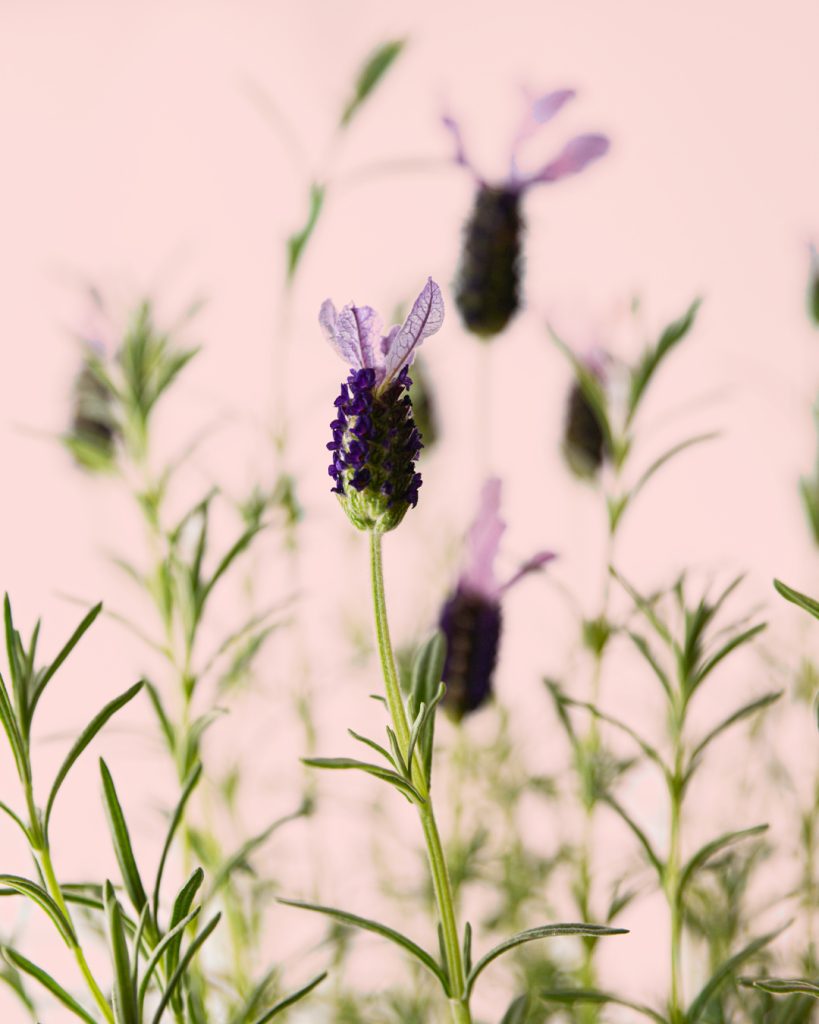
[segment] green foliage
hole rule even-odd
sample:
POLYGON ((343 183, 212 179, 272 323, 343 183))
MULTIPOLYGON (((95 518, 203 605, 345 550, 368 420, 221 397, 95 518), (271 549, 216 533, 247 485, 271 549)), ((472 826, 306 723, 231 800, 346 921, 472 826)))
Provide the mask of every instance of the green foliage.
POLYGON ((396 39, 380 44, 365 61, 358 74, 354 86, 352 95, 342 111, 340 122, 342 128, 347 128, 365 102, 372 94, 403 50, 406 44, 406 40, 396 39))

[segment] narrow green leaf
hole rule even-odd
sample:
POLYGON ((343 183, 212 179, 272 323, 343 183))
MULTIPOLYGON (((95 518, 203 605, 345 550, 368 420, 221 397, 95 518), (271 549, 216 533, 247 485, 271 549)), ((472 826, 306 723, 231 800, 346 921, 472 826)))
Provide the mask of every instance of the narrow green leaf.
POLYGON ((9 596, 6 592, 4 596, 4 613, 5 635, 8 662, 12 681, 12 692, 17 719, 23 732, 27 733, 29 720, 28 697, 26 686, 25 658, 20 636, 14 626, 9 596))
POLYGON ((204 927, 200 933, 193 939, 189 946, 181 957, 177 966, 170 978, 158 1005, 153 1020, 153 1024, 158 1024, 169 1002, 174 995, 181 982, 190 963, 200 948, 207 940, 219 922, 221 914, 217 913, 204 927))
POLYGON ((566 696, 564 699, 568 706, 585 709, 597 719, 605 722, 620 730, 630 737, 650 760, 658 766, 667 780, 671 779, 672 774, 658 750, 641 737, 631 726, 619 719, 600 711, 591 703, 575 700, 566 696))
POLYGON ((287 240, 287 276, 288 282, 292 282, 302 258, 305 249, 314 231, 323 207, 326 194, 326 187, 314 181, 310 188, 309 206, 307 218, 303 227, 289 236, 287 240))
MULTIPOLYGON (((191 911, 194 898, 204 879, 204 873, 201 868, 197 868, 190 877, 177 895, 172 910, 169 926, 169 931, 173 931, 177 926, 191 911)), ((182 940, 182 935, 180 931, 174 936, 173 941, 168 943, 166 955, 166 976, 171 976, 178 966, 182 940)), ((181 1010, 181 1000, 176 996, 173 1001, 174 1009, 181 1010)))
POLYGON ((111 775, 103 759, 99 760, 103 786, 104 802, 115 853, 120 869, 124 885, 132 904, 139 914, 148 901, 135 859, 125 818, 111 775))
POLYGON ((375 741, 358 733, 351 729, 347 729, 348 733, 355 739, 381 755, 390 764, 395 768, 397 767, 396 763, 392 755, 382 746, 375 741))
POLYGON ((722 986, 743 964, 777 937, 785 928, 780 928, 753 941, 721 964, 706 983, 690 1005, 685 1016, 686 1024, 698 1024, 703 1019, 703 1015, 712 999, 722 986))
MULTIPOLYGON (((411 702, 415 710, 423 703, 429 706, 434 699, 442 683, 442 676, 447 650, 446 639, 442 631, 438 629, 418 650, 413 664, 411 688, 411 702)), ((429 718, 420 735, 419 742, 427 785, 432 786, 432 762, 434 741, 435 721, 434 716, 429 718)))
POLYGON ((324 972, 314 978, 304 986, 278 1002, 254 1022, 254 1024, 265 1024, 279 1014, 301 1000, 320 984, 327 976, 327 972, 324 972))
POLYGON ((83 1020, 88 1024, 97 1024, 96 1019, 48 973, 16 951, 7 946, 2 948, 2 954, 11 966, 34 979, 47 990, 64 1006, 77 1017, 83 1020))
POLYGON ((551 989, 549 990, 541 990, 538 994, 545 1002, 556 1002, 564 1005, 587 1004, 594 1004, 598 1005, 611 1004, 631 1009, 653 1020, 658 1024, 668 1024, 668 1020, 652 1008, 626 1000, 609 993, 594 989, 551 989))
POLYGON ((668 628, 655 612, 652 606, 652 602, 641 595, 631 583, 611 565, 609 570, 614 579, 624 588, 638 609, 643 615, 661 639, 675 652, 679 652, 679 646, 673 638, 668 628))
POLYGON ((513 948, 526 943, 544 938, 574 935, 596 937, 623 934, 627 934, 627 930, 582 923, 570 923, 535 927, 511 936, 497 945, 481 958, 473 967, 466 980, 466 989, 464 995, 468 1000, 477 979, 486 967, 496 959, 513 948))
POLYGON ((165 709, 159 692, 154 684, 146 680, 145 683, 146 690, 157 717, 162 732, 165 738, 169 752, 175 755, 176 749, 176 736, 174 727, 165 709))
POLYGON ((175 943, 181 943, 182 937, 187 926, 197 918, 202 908, 197 906, 172 927, 162 938, 153 949, 144 969, 137 993, 137 1004, 140 1018, 142 1014, 144 1001, 152 976, 161 960, 170 946, 175 943))
POLYGON ((610 517, 612 529, 616 529, 620 522, 624 513, 638 495, 662 467, 672 460, 679 454, 692 447, 715 439, 720 436, 718 432, 708 432, 687 439, 673 446, 657 457, 641 475, 636 482, 616 503, 610 517))
POLYGON ((21 733, 6 687, 2 674, 0 674, 0 721, 6 734, 20 780, 25 783, 30 781, 31 772, 26 744, 21 733))
POLYGON ((683 780, 687 783, 698 765, 707 747, 727 729, 755 713, 768 707, 780 699, 784 692, 780 690, 766 694, 735 711, 706 734, 693 750, 690 756, 688 767, 683 780))
POLYGON ((707 661, 692 679, 689 694, 693 694, 699 687, 705 679, 716 667, 720 662, 735 650, 749 642, 767 628, 767 623, 760 623, 744 631, 731 639, 711 657, 707 661))
POLYGON ((746 838, 764 833, 768 828, 767 824, 726 833, 705 844, 691 857, 682 870, 680 875, 678 891, 682 895, 686 887, 691 881, 697 872, 718 852, 746 838))
POLYGON ((326 915, 348 925, 377 934, 402 947, 417 959, 436 976, 446 991, 448 987, 445 975, 441 967, 429 953, 406 936, 386 925, 337 909, 297 900, 278 898, 277 902, 285 905, 326 915))
POLYGON ((340 127, 346 128, 381 81, 405 47, 406 41, 402 39, 394 39, 379 45, 366 59, 357 76, 352 95, 341 114, 340 127))
POLYGON ((646 350, 633 370, 627 409, 627 426, 631 423, 652 377, 665 357, 686 335, 693 326, 701 301, 698 297, 681 317, 666 327, 656 345, 646 350))
POLYGON ((416 719, 413 724, 411 731, 407 754, 407 763, 411 768, 416 746, 421 750, 425 776, 428 786, 431 782, 426 765, 431 765, 431 756, 432 750, 431 731, 434 727, 435 714, 438 706, 446 694, 446 687, 444 683, 440 682, 436 693, 429 702, 421 704, 416 719))
POLYGON ((55 901, 43 887, 36 883, 23 877, 9 874, 0 874, 0 884, 5 886, 17 893, 25 896, 40 907, 52 920, 65 942, 71 949, 77 945, 77 940, 71 924, 55 901))
POLYGON ((304 805, 297 810, 276 820, 260 832, 242 843, 238 850, 229 857, 221 867, 213 880, 210 891, 210 896, 216 893, 228 881, 235 870, 246 864, 250 855, 259 848, 280 828, 284 825, 303 816, 305 812, 304 805))
POLYGON ((201 589, 196 608, 197 618, 202 614, 207 600, 218 582, 238 556, 247 549, 253 538, 265 528, 265 524, 254 524, 245 530, 221 559, 208 583, 201 589))
POLYGON ((183 817, 187 803, 193 791, 201 778, 202 772, 202 765, 198 764, 188 776, 183 785, 182 792, 170 820, 158 866, 153 891, 153 918, 158 924, 159 916, 159 905, 161 884, 166 862, 174 837, 183 817))
POLYGON ((411 783, 396 772, 378 765, 343 757, 335 758, 308 758, 302 759, 304 764, 314 767, 331 770, 360 770, 390 784, 418 803, 424 803, 423 799, 417 789, 411 783))
POLYGON ((123 920, 122 908, 115 895, 113 887, 110 882, 106 882, 104 890, 104 898, 106 914, 108 941, 113 964, 114 979, 113 984, 113 999, 114 1013, 117 1024, 140 1024, 126 935, 123 920))
POLYGON ((53 661, 40 677, 30 699, 28 718, 30 722, 36 707, 46 687, 58 670, 66 660, 77 644, 99 615, 102 609, 102 603, 98 603, 87 613, 53 661))
POLYGON ((645 833, 636 822, 625 810, 614 797, 609 794, 603 798, 621 818, 631 830, 642 846, 649 860, 656 871, 661 882, 664 878, 665 870, 664 864, 645 833))
POLYGON ((0 800, 0 812, 4 813, 14 821, 16 825, 20 828, 27 840, 27 841, 31 842, 31 836, 28 828, 21 818, 13 810, 13 809, 0 800))
POLYGON ((819 1000, 819 984, 803 979, 781 979, 767 978, 765 979, 754 979, 752 983, 754 987, 775 995, 798 994, 809 995, 819 1000))
POLYGON ((775 578, 774 585, 779 594, 787 600, 807 611, 816 618, 819 618, 819 602, 808 596, 788 586, 779 580, 775 578))
POLYGON ((514 1000, 510 1005, 504 1015, 501 1024, 525 1024, 529 1018, 529 1013, 531 1005, 531 1000, 529 995, 522 995, 514 1000))
POLYGON ((627 631, 627 634, 651 668, 660 682, 668 698, 672 701, 674 700, 672 687, 668 676, 659 663, 645 638, 631 631, 627 631))
POLYGON ((44 817, 44 830, 47 834, 53 805, 60 788, 73 765, 82 753, 113 715, 132 700, 141 690, 144 682, 140 681, 124 693, 108 703, 92 720, 82 732, 71 748, 60 768, 51 789, 47 802, 44 817))

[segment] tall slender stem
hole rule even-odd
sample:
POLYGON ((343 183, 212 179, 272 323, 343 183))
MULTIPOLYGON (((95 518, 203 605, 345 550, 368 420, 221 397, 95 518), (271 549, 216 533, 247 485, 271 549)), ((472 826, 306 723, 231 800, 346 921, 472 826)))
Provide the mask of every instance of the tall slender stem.
POLYGON ((675 721, 674 738, 674 774, 669 787, 670 805, 669 851, 665 869, 665 890, 670 912, 670 1003, 669 1010, 670 1024, 681 1024, 684 1018, 682 982, 681 978, 682 970, 683 909, 680 888, 683 752, 681 723, 675 721))
MULTIPOLYGON (((424 800, 418 809, 426 843, 428 858, 443 936, 443 943, 451 992, 450 1009, 453 1024, 471 1024, 471 1015, 465 995, 465 974, 451 883, 440 836, 434 814, 429 789, 420 757, 416 751, 411 768, 413 782, 424 800)), ((371 572, 377 641, 384 679, 387 703, 396 736, 403 753, 409 749, 410 728, 401 692, 389 631, 383 574, 381 536, 378 531, 370 531, 371 572)))

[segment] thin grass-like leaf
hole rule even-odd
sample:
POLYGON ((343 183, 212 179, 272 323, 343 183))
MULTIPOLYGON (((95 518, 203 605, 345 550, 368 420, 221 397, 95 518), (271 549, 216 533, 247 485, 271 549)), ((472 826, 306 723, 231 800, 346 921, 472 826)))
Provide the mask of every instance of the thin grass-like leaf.
POLYGON ((689 1006, 685 1016, 686 1024, 699 1024, 710 1002, 725 982, 747 961, 771 942, 784 931, 784 927, 756 939, 722 963, 712 975, 689 1006))
POLYGON ((767 823, 749 828, 726 833, 703 845, 687 862, 680 873, 678 892, 682 895, 685 889, 699 870, 716 854, 728 847, 746 838, 764 833, 768 828, 767 823))
POLYGON ((753 979, 751 983, 753 987, 775 995, 799 994, 811 996, 819 1000, 819 984, 803 979, 784 979, 766 978, 764 979, 753 979))
POLYGON ((201 911, 202 907, 196 907, 172 927, 154 947, 144 969, 137 993, 137 1004, 140 1017, 142 1013, 144 1000, 147 993, 151 978, 160 962, 170 946, 177 941, 181 942, 183 934, 188 925, 195 920, 201 911))
POLYGON ((254 1024, 265 1024, 282 1012, 301 1000, 320 984, 327 976, 327 972, 322 972, 301 988, 279 1001, 254 1022, 254 1024))
POLYGON ((697 298, 680 318, 674 321, 665 328, 656 345, 648 349, 643 355, 633 370, 627 408, 627 427, 632 422, 650 381, 662 362, 671 350, 683 339, 693 326, 702 299, 697 298))
POLYGON ((358 73, 351 98, 345 106, 340 119, 340 128, 347 128, 364 103, 369 98, 405 47, 406 41, 402 39, 394 39, 379 45, 366 60, 358 73))
POLYGON ((158 1005, 153 1020, 153 1024, 159 1024, 165 1010, 180 984, 190 963, 200 948, 208 939, 220 921, 221 914, 217 913, 204 927, 200 933, 193 939, 189 946, 181 957, 177 966, 170 978, 158 1005))
POLYGON ((287 281, 292 283, 307 245, 317 225, 323 206, 326 195, 326 186, 314 181, 310 187, 309 206, 306 220, 302 228, 290 235, 287 241, 287 281))
POLYGON ((34 979, 48 991, 67 1009, 77 1017, 89 1024, 97 1024, 95 1018, 47 972, 10 947, 2 947, 2 954, 12 967, 34 979))
POLYGON ((604 797, 605 802, 618 814, 639 841, 652 865, 655 869, 661 882, 664 878, 665 872, 664 863, 655 850, 647 835, 631 816, 625 810, 614 797, 609 794, 604 797))
POLYGON ((41 908, 50 918, 66 943, 71 949, 77 945, 77 939, 71 924, 55 901, 43 887, 32 881, 20 876, 8 874, 0 874, 0 886, 5 886, 17 893, 25 896, 41 908))
POLYGON ((87 613, 53 661, 40 677, 30 697, 28 712, 28 720, 30 724, 35 709, 48 684, 71 653, 74 648, 102 611, 102 603, 98 603, 87 613))
POLYGON ((405 935, 386 925, 342 910, 302 901, 282 898, 278 898, 277 903, 322 914, 333 918, 344 924, 377 934, 400 946, 406 950, 433 973, 448 993, 448 986, 445 974, 441 967, 429 953, 405 935))
POLYGON ((340 757, 336 758, 308 758, 302 759, 304 764, 314 767, 331 770, 359 770, 391 784, 397 789, 418 803, 424 803, 423 798, 414 785, 396 772, 380 766, 350 758, 340 757))
POLYGON ((114 1014, 117 1024, 140 1024, 127 940, 123 920, 123 911, 110 882, 105 882, 104 897, 106 914, 108 941, 114 968, 113 991, 114 1014))
POLYGON ((774 585, 779 594, 787 600, 795 604, 815 617, 819 619, 819 602, 808 596, 788 586, 779 580, 775 578, 774 585))
POLYGON ((467 978, 464 996, 468 999, 477 979, 486 967, 496 959, 510 950, 529 942, 545 938, 577 935, 581 936, 598 937, 622 934, 627 934, 627 930, 582 923, 570 923, 535 927, 511 936, 497 945, 475 963, 467 978))
POLYGON ((187 803, 202 774, 202 767, 199 763, 188 776, 183 785, 182 792, 172 815, 159 861, 153 891, 153 916, 158 925, 158 919, 160 892, 162 879, 166 862, 174 836, 182 820, 187 803))
POLYGON ((771 692, 753 701, 734 712, 707 733, 692 751, 684 777, 684 782, 688 782, 691 776, 696 769, 707 747, 727 729, 748 717, 768 707, 780 699, 784 692, 780 690, 771 692))
MULTIPOLYGON (((99 760, 103 786, 104 803, 111 833, 115 854, 119 865, 124 885, 132 904, 139 914, 147 903, 147 898, 134 855, 126 822, 111 774, 103 759, 99 760)), ((149 929, 149 934, 153 932, 153 925, 149 929)))
POLYGON ((49 794, 44 815, 44 830, 47 834, 50 819, 56 797, 70 770, 81 754, 115 713, 131 701, 144 688, 141 680, 124 693, 108 703, 92 720, 84 729, 69 751, 58 772, 49 794))
POLYGON ((546 1002, 555 1002, 565 1005, 587 1004, 600 1005, 609 1004, 628 1008, 654 1021, 658 1024, 668 1024, 667 1019, 658 1012, 647 1006, 629 1001, 607 992, 595 989, 552 989, 542 990, 537 994, 546 1002))
POLYGON ((221 867, 213 880, 210 891, 211 896, 227 883, 234 871, 246 864, 250 855, 264 844, 282 826, 303 816, 305 812, 304 805, 297 810, 276 820, 259 833, 246 840, 235 853, 230 856, 221 867))

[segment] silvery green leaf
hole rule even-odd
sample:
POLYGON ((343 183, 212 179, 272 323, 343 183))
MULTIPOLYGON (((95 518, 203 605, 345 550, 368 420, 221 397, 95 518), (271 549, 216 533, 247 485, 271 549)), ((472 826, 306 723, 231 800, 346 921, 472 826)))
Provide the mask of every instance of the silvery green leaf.
POLYGON ((46 989, 64 1006, 77 1017, 89 1024, 97 1024, 96 1019, 47 972, 10 947, 3 947, 2 952, 4 957, 13 968, 33 978, 46 989))
POLYGON ((648 385, 654 374, 665 357, 686 335, 693 326, 701 301, 698 297, 679 319, 668 325, 663 332, 656 345, 646 350, 632 371, 631 384, 628 405, 627 426, 634 417, 648 385))
POLYGON ((104 897, 107 925, 108 942, 114 969, 113 998, 114 1013, 116 1024, 140 1024, 136 998, 136 991, 133 983, 128 946, 123 919, 122 907, 116 898, 113 887, 109 882, 105 882, 104 897))
POLYGON ((40 885, 30 880, 20 876, 8 874, 0 874, 0 886, 5 886, 9 890, 26 897, 36 904, 49 916, 67 945, 72 948, 76 947, 77 941, 72 925, 58 905, 46 890, 40 885))
POLYGON ((749 828, 726 833, 705 844, 690 858, 681 871, 678 886, 678 893, 682 894, 695 875, 713 856, 729 846, 746 838, 764 833, 768 828, 767 823, 749 828))
MULTIPOLYGON (((140 914, 148 901, 134 855, 127 825, 111 774, 103 760, 99 759, 103 788, 104 803, 115 853, 120 869, 125 889, 134 908, 140 914)), ((151 935, 154 930, 151 925, 148 930, 151 935)))
POLYGON ((178 964, 170 977, 157 1007, 153 1020, 153 1024, 159 1024, 166 1007, 171 999, 177 995, 183 979, 190 963, 200 948, 208 939, 219 922, 221 914, 217 913, 204 927, 201 932, 197 934, 180 958, 178 964))
POLYGON ((500 1024, 526 1024, 529 1013, 531 1001, 529 995, 522 995, 512 1002, 505 1013, 500 1024))
POLYGON ((539 995, 545 1002, 555 1002, 566 1005, 585 1004, 601 1005, 608 1004, 626 1007, 649 1018, 659 1024, 669 1024, 666 1018, 652 1008, 625 1000, 615 995, 596 989, 552 989, 539 991, 539 995))
POLYGON ((579 923, 568 923, 535 927, 513 935, 497 945, 481 958, 473 967, 466 980, 465 998, 469 997, 477 979, 486 967, 497 958, 520 945, 544 938, 576 935, 580 936, 599 937, 623 934, 627 934, 627 930, 598 925, 579 923))
POLYGON ((202 772, 202 765, 198 763, 189 774, 183 785, 181 794, 171 817, 161 855, 159 860, 153 893, 153 919, 158 922, 160 891, 163 873, 168 854, 175 834, 182 820, 187 803, 193 791, 201 778, 202 772))
POLYGON ((685 1015, 685 1024, 699 1024, 711 1000, 723 985, 743 964, 776 938, 785 929, 783 927, 754 940, 738 952, 723 962, 712 975, 691 1003, 685 1015))
POLYGON ((276 1016, 304 998, 327 977, 327 972, 322 972, 305 985, 296 991, 285 997, 268 1010, 253 1023, 255 1024, 266 1024, 276 1016))
POLYGON ((140 681, 124 693, 111 701, 99 712, 85 728, 72 746, 68 754, 64 760, 56 776, 47 801, 43 823, 44 831, 47 833, 54 802, 61 786, 73 765, 86 748, 115 713, 127 704, 139 693, 144 683, 140 681))
POLYGON ((99 615, 102 610, 102 602, 91 608, 66 642, 56 657, 37 679, 29 699, 28 716, 29 724, 40 698, 48 684, 82 637, 99 615))
POLYGON ((322 914, 333 918, 344 924, 377 934, 400 946, 409 952, 436 976, 449 995, 446 977, 441 967, 430 954, 406 936, 384 924, 337 909, 297 900, 279 898, 278 902, 285 905, 322 914))
POLYGON ((396 772, 381 766, 344 757, 335 758, 308 758, 302 759, 304 764, 314 767, 332 770, 360 770, 392 785, 406 796, 419 803, 424 803, 423 799, 413 784, 396 772))
POLYGON ((819 1000, 819 984, 803 979, 783 979, 767 978, 765 979, 754 979, 752 983, 754 987, 775 995, 798 994, 809 995, 819 1000))

